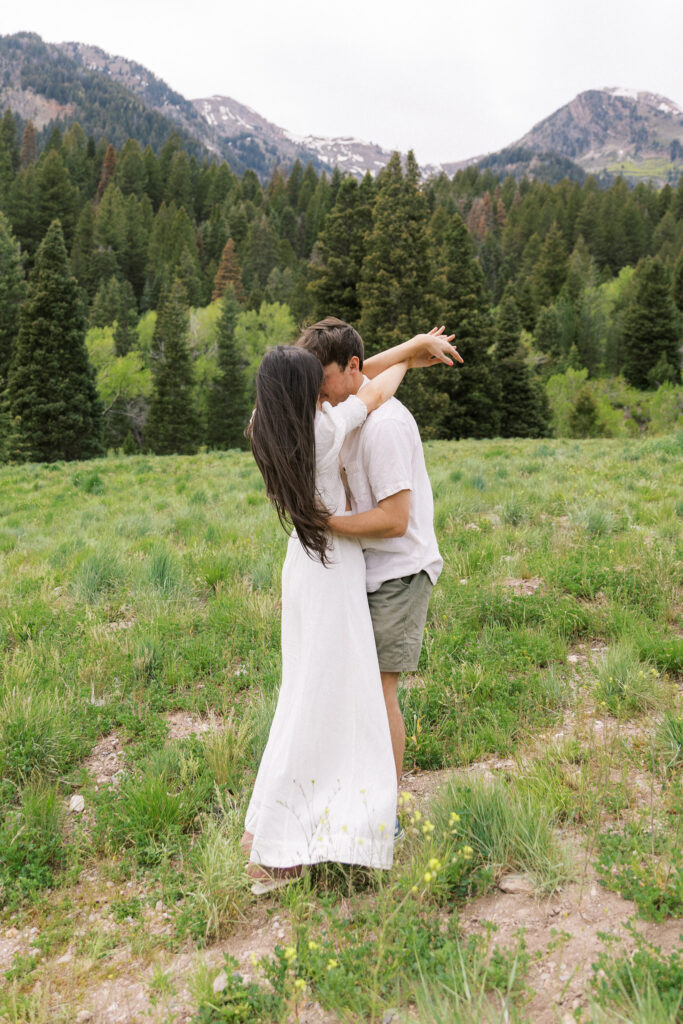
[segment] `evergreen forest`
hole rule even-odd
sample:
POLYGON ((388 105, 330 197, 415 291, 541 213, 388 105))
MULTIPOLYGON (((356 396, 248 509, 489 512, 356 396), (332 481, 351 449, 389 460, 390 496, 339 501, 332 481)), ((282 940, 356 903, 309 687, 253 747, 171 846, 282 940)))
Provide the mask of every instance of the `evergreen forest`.
POLYGON ((264 184, 251 169, 239 175, 225 163, 196 154, 175 131, 156 150, 129 138, 120 144, 88 135, 79 124, 45 135, 7 110, 0 122, 0 460, 51 461, 94 457, 111 447, 167 454, 243 446, 257 366, 267 347, 295 340, 301 326, 328 315, 340 316, 361 331, 369 354, 442 323, 456 336, 464 367, 413 374, 399 394, 414 412, 425 438, 612 436, 673 429, 682 414, 680 355, 683 316, 683 179, 675 186, 627 185, 621 178, 604 188, 593 178, 549 184, 530 179, 500 178, 490 169, 471 168, 422 182, 414 156, 394 156, 377 177, 360 180, 296 163, 286 172, 278 168, 264 184))

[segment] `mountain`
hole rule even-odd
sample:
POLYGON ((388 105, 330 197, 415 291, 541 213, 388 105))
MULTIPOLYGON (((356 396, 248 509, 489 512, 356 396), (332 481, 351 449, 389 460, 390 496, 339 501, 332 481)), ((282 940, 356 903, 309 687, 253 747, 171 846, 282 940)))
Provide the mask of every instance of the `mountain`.
MULTIPOLYGON (((336 168, 360 178, 368 171, 374 175, 388 162, 391 152, 374 143, 354 139, 295 135, 230 97, 217 95, 188 101, 142 65, 80 42, 47 44, 32 32, 0 37, 0 112, 8 107, 47 133, 55 121, 68 125, 78 120, 87 133, 106 138, 118 147, 130 136, 158 150, 173 129, 178 131, 185 147, 197 156, 212 154, 225 159, 238 174, 250 167, 265 181, 276 166, 290 167, 296 159, 319 170, 336 168)), ((566 176, 580 182, 589 172, 607 180, 620 173, 628 180, 676 181, 683 171, 683 112, 674 102, 658 94, 618 88, 585 91, 536 125, 519 140, 497 152, 467 160, 420 167, 425 177, 444 172, 449 175, 474 164, 501 177, 528 175, 551 184, 566 176)))
POLYGON ((658 94, 619 88, 584 91, 570 102, 536 125, 514 145, 537 153, 550 151, 569 158, 589 173, 605 171, 632 179, 653 179, 662 182, 680 175, 683 170, 683 111, 672 101, 658 94))
POLYGON ((283 130, 267 121, 255 112, 231 99, 222 97, 191 101, 174 91, 142 65, 119 56, 113 56, 97 47, 75 42, 58 44, 58 48, 85 67, 105 75, 133 93, 146 105, 160 113, 178 128, 192 134, 206 149, 227 160, 234 170, 241 173, 248 168, 256 171, 261 178, 267 178, 275 166, 283 163, 290 165, 298 158, 305 164, 311 161, 319 172, 323 167, 331 171, 331 166, 320 159, 317 153, 298 143, 283 130))
MULTIPOLYGON (((303 162, 309 160, 327 168, 338 167, 343 172, 362 178, 368 171, 374 175, 389 162, 392 152, 376 144, 351 137, 324 137, 311 135, 299 136, 268 121, 255 111, 228 97, 217 95, 211 97, 192 100, 194 106, 210 127, 220 136, 229 141, 246 136, 258 141, 265 146, 280 153, 283 162, 291 162, 298 157, 303 162)), ((440 172, 441 166, 423 164, 422 171, 425 176, 440 172)))
MULTIPOLYGON (((143 145, 149 144, 158 150, 177 125, 114 78, 87 64, 56 45, 44 43, 38 35, 31 33, 19 33, 12 36, 0 36, 0 110, 10 109, 24 120, 31 119, 40 133, 48 134, 55 122, 67 126, 78 121, 85 132, 99 138, 104 136, 118 148, 129 137, 137 138, 143 145)), ((178 124, 178 131, 184 145, 190 153, 198 156, 206 150, 191 128, 178 124)))

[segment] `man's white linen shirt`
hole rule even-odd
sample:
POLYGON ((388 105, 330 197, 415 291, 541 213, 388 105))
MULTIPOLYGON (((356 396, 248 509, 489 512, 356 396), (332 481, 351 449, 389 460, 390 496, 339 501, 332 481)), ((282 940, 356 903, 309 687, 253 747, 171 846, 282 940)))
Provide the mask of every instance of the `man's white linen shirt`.
MULTIPOLYGON (((443 566, 433 526, 433 496, 426 468, 422 444, 416 422, 406 407, 393 397, 370 414, 364 425, 348 433, 341 450, 340 460, 347 479, 353 513, 366 512, 377 506, 380 501, 403 490, 410 490, 410 509, 408 526, 404 536, 383 538, 361 538, 366 564, 366 587, 368 592, 375 592, 384 581, 426 571, 434 585, 443 566)), ((369 381, 365 377, 362 386, 369 381)))

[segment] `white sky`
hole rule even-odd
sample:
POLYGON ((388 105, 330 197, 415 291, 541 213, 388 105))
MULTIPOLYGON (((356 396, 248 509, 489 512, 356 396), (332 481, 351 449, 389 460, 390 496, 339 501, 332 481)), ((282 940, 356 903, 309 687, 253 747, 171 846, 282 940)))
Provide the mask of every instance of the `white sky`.
POLYGON ((683 2, 679 0, 441 0, 225 0, 119 0, 112 4, 92 0, 23 0, 0 13, 0 34, 33 30, 49 43, 75 39, 140 62, 189 100, 220 93, 252 107, 269 120, 298 134, 350 135, 404 151, 412 147, 421 163, 463 159, 501 149, 585 89, 620 86, 660 93, 683 107, 683 2))

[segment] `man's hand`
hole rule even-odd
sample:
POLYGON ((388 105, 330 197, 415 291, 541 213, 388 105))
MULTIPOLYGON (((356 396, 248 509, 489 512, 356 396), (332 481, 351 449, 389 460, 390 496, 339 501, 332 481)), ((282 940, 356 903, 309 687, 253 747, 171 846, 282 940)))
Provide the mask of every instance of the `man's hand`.
POLYGON ((456 347, 451 344, 454 339, 455 335, 445 336, 445 327, 434 328, 427 334, 421 334, 414 337, 407 343, 410 347, 411 354, 408 361, 411 368, 415 368, 432 366, 439 362, 452 366, 455 359, 462 364, 464 361, 458 352, 456 347))

